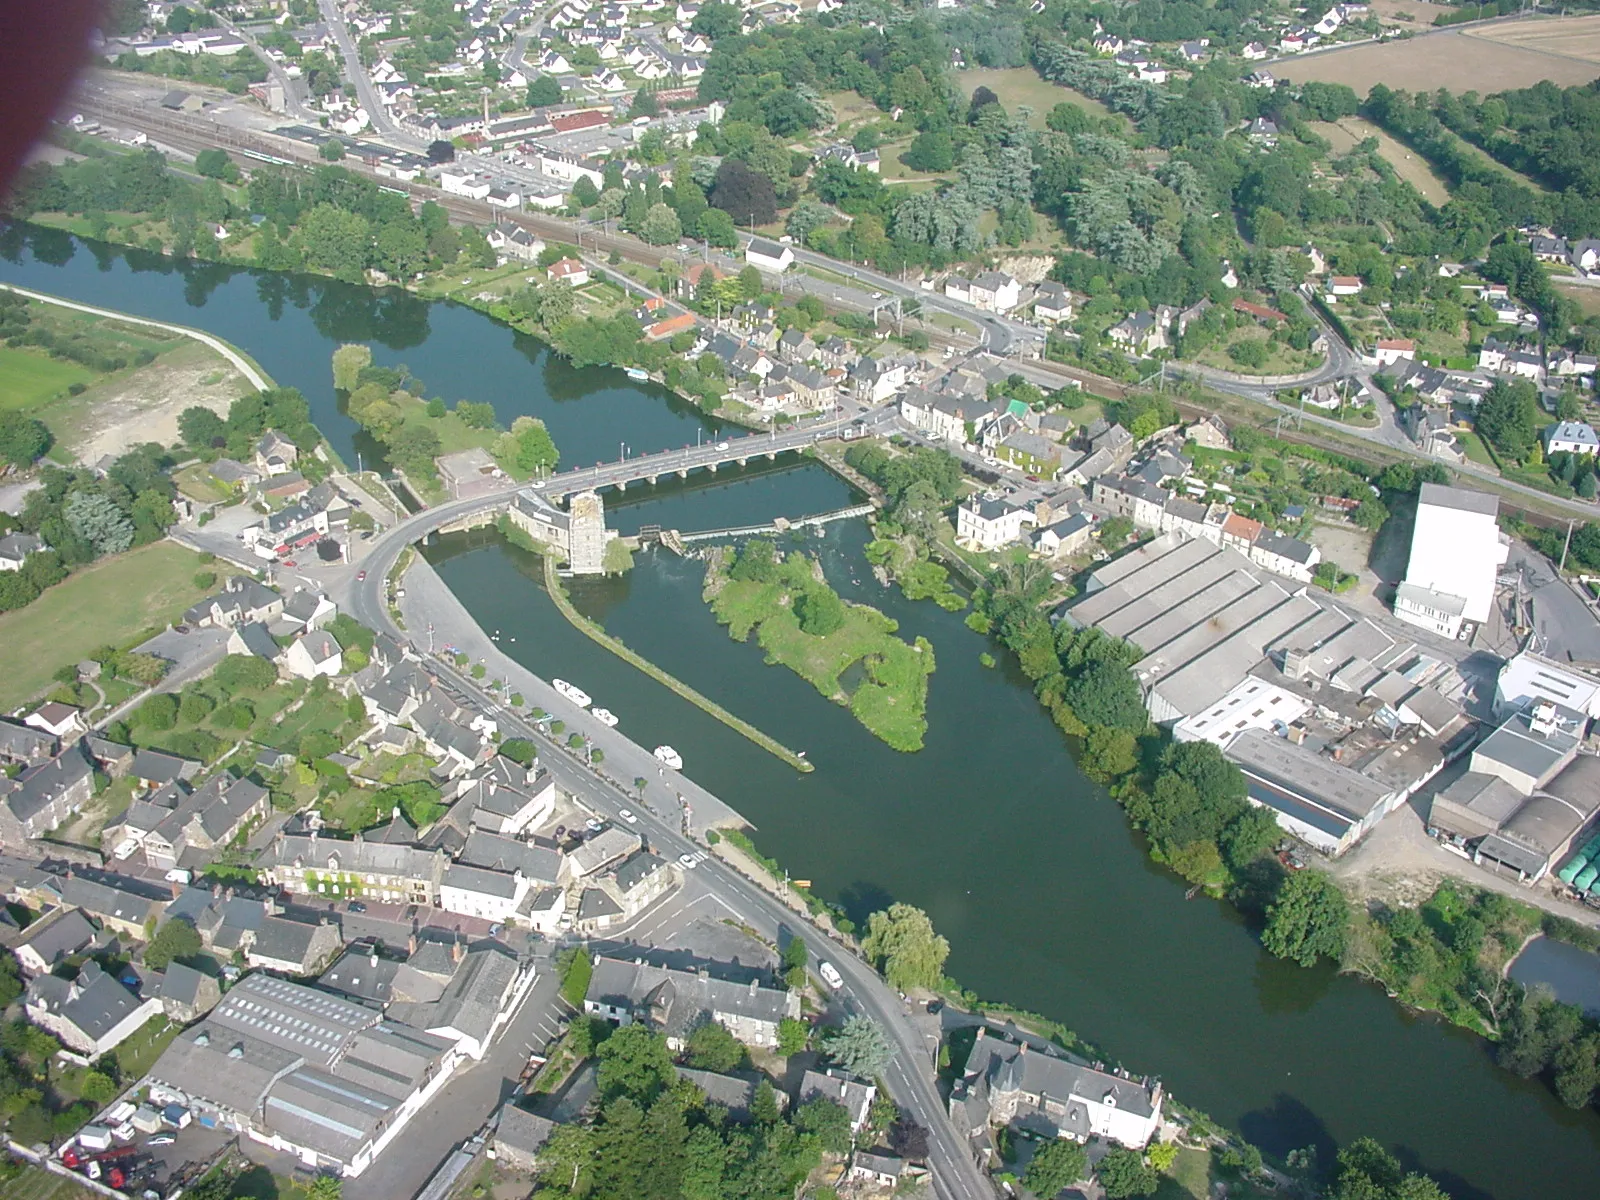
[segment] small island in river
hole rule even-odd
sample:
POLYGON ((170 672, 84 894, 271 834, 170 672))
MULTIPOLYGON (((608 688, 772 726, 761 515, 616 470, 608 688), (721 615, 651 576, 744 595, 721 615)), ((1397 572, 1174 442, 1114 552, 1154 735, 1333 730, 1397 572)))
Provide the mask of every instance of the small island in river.
POLYGON ((797 552, 780 555, 771 541, 757 538, 736 552, 732 547, 714 554, 706 577, 704 595, 718 621, 728 626, 734 640, 745 641, 753 629, 769 663, 781 663, 812 683, 824 695, 848 707, 863 726, 893 748, 908 752, 921 749, 927 726, 925 714, 928 678, 935 668, 932 644, 920 636, 913 645, 896 636, 897 623, 871 607, 844 602, 824 579, 816 560, 797 552), (860 675, 852 685, 843 680, 847 673, 860 675))

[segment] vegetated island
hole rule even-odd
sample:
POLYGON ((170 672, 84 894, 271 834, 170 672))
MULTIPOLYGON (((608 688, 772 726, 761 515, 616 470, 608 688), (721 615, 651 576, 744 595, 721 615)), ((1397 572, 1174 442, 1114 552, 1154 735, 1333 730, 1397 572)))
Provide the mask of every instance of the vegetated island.
POLYGON ((920 636, 912 646, 894 635, 899 624, 871 607, 845 603, 825 581, 816 560, 798 551, 780 555, 773 541, 755 538, 737 552, 731 548, 713 553, 705 581, 704 597, 735 640, 746 641, 753 629, 769 663, 783 664, 813 684, 824 695, 849 708, 863 726, 893 748, 907 753, 921 749, 928 724, 925 716, 928 676, 936 669, 932 644, 920 636), (861 677, 851 690, 840 677, 859 662, 861 677))

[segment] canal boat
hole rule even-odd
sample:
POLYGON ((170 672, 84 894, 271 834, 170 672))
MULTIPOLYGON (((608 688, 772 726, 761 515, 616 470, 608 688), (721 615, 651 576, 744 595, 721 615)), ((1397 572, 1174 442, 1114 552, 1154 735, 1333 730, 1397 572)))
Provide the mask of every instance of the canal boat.
POLYGON ((613 728, 617 726, 618 722, 618 718, 607 709, 597 707, 592 710, 592 715, 603 724, 609 728, 613 728))
POLYGON ((632 380, 639 381, 648 381, 650 377, 647 371, 643 369, 635 367, 628 367, 625 372, 628 377, 632 380))
POLYGON ((683 760, 676 750, 666 744, 655 748, 653 752, 655 758, 666 766, 676 770, 681 770, 683 766, 683 760))
POLYGON ((560 679, 554 679, 551 686, 563 697, 581 708, 587 708, 591 703, 591 697, 579 688, 572 684, 560 679))

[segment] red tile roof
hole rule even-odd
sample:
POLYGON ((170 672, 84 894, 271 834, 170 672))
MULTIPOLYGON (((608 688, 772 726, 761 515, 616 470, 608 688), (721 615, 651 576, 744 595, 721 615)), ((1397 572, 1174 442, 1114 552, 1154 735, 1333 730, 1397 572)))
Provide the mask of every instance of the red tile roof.
POLYGON ((654 323, 645 330, 645 337, 650 340, 659 340, 673 335, 679 332, 693 328, 695 321, 693 314, 684 313, 654 323))
POLYGON ((553 129, 562 133, 608 125, 611 117, 604 111, 589 111, 558 116, 552 118, 550 123, 553 129))
POLYGON ((1259 320, 1274 321, 1288 321, 1287 315, 1277 310, 1240 299, 1235 299, 1232 306, 1235 311, 1247 314, 1259 320))
POLYGON ((1222 528, 1223 535, 1235 537, 1252 544, 1263 530, 1264 526, 1259 522, 1242 516, 1236 513, 1230 513, 1223 523, 1222 528))

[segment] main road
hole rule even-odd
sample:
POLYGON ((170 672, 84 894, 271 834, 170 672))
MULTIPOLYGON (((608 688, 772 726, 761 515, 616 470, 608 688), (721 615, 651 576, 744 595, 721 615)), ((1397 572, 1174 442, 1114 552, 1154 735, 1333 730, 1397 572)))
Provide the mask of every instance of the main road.
MULTIPOLYGON (((868 1015, 882 1027, 896 1053, 884 1074, 894 1099, 929 1133, 929 1158, 935 1194, 946 1200, 994 1200, 995 1189, 976 1165, 965 1142, 949 1121, 936 1083, 936 1064, 921 1032, 908 1017, 903 1000, 867 964, 842 949, 830 955, 845 983, 838 995, 843 1009, 868 1015)), ((485 712, 493 711, 504 735, 527 738, 539 746, 541 759, 566 790, 583 796, 587 805, 617 821, 622 808, 629 808, 653 847, 670 858, 697 853, 700 847, 649 807, 589 770, 556 743, 449 662, 429 658, 429 668, 447 688, 473 700, 485 712)), ((365 570, 345 599, 346 610, 358 621, 408 644, 410 639, 391 618, 386 592, 387 578, 403 548, 429 529, 503 503, 503 495, 443 504, 412 517, 375 539, 363 561, 365 570)), ((788 928, 816 947, 828 946, 830 938, 802 912, 796 911, 742 877, 719 858, 709 857, 696 865, 698 877, 764 929, 788 928)), ((545 685, 537 697, 546 709, 577 720, 584 714, 545 685)), ((629 758, 632 763, 654 762, 643 748, 634 746, 629 758)))

